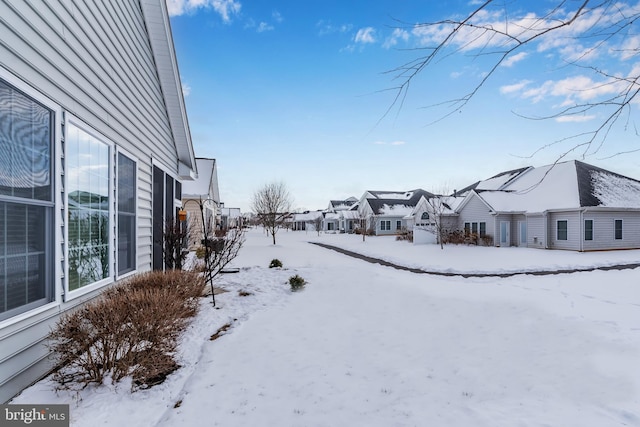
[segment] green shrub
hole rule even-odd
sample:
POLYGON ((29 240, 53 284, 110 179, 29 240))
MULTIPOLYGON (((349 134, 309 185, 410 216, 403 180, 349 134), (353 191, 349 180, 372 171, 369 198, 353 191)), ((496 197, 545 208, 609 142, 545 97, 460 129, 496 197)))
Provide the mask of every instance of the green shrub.
POLYGON ((269 265, 269 268, 280 268, 283 266, 282 262, 278 259, 272 259, 272 260, 269 265))
POLYGON ((291 276, 289 279, 289 283, 291 287, 291 290, 295 292, 296 291, 300 290, 305 286, 306 282, 303 278, 296 274, 295 276, 291 276))
POLYGON ((179 367, 173 358, 178 337, 196 313, 205 284, 201 274, 173 270, 166 272, 153 272, 137 275, 108 289, 97 299, 68 314, 63 315, 50 335, 49 348, 53 352, 59 368, 53 376, 61 388, 83 388, 92 383, 101 384, 109 376, 114 383, 130 376, 133 380, 132 389, 147 388, 160 383, 172 372, 179 367))
POLYGON ((205 252, 205 247, 203 246, 199 246, 198 248, 197 246, 195 253, 197 258, 200 259, 204 259, 206 253, 205 252))

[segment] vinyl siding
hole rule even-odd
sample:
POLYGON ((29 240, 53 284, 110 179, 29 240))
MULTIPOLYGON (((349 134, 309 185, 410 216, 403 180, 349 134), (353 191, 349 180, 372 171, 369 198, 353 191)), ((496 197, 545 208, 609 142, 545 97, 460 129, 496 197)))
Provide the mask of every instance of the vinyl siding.
POLYGON ((546 217, 541 214, 539 215, 529 215, 527 218, 527 247, 534 248, 545 249, 547 244, 547 239, 545 223, 546 223, 546 217))
POLYGON ((580 250, 580 242, 582 238, 582 230, 583 228, 580 219, 580 212, 576 211, 569 211, 565 212, 553 212, 548 215, 549 222, 550 248, 555 249, 580 250), (557 220, 567 220, 567 240, 557 240, 557 220))
POLYGON ((60 105, 65 110, 85 121, 116 144, 121 144, 136 157, 149 160, 151 152, 170 170, 177 174, 177 157, 147 34, 139 5, 135 2, 79 2, 70 0, 49 2, 37 1, 32 4, 0 0, 0 55, 2 66, 60 105))
MULTIPOLYGON (((640 212, 627 211, 621 212, 608 212, 588 211, 583 214, 583 220, 593 219, 593 241, 583 241, 583 250, 587 251, 592 250, 623 249, 636 248, 640 248, 640 212), (622 220, 623 224, 623 235, 621 240, 616 240, 614 234, 614 220, 622 220)), ((584 232, 580 238, 584 240, 584 232)))
POLYGON ((463 230, 465 222, 486 222, 487 229, 486 230, 486 234, 491 236, 494 238, 494 242, 497 241, 495 219, 486 204, 475 195, 471 195, 469 200, 459 212, 458 223, 458 229, 463 230))
POLYGON ((55 176, 56 183, 55 210, 56 224, 55 253, 57 278, 54 302, 0 323, 0 403, 5 401, 48 371, 51 366, 45 344, 46 335, 62 313, 97 296, 102 289, 97 289, 73 300, 63 303, 64 240, 62 231, 67 214, 63 182, 64 148, 61 127, 65 116, 77 119, 109 140, 116 149, 122 148, 137 160, 137 267, 139 272, 151 270, 152 261, 152 173, 154 163, 173 175, 178 175, 178 157, 140 4, 135 1, 113 2, 87 2, 71 0, 20 2, 0 0, 0 76, 10 76, 40 96, 56 104, 55 118, 56 126, 54 147, 56 155, 55 176))

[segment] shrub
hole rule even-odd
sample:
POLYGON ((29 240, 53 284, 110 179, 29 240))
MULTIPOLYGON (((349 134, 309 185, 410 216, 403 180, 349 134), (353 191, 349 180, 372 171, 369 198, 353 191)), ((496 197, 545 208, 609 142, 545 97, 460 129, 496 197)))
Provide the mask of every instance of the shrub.
POLYGON ((205 247, 201 245, 202 246, 197 247, 195 253, 197 258, 200 259, 204 259, 206 253, 205 248, 205 247))
POLYGON ((493 246, 494 242, 493 241, 493 237, 490 235, 485 235, 481 237, 482 242, 484 246, 493 246))
POLYGON ((167 273, 155 272, 138 275, 105 291, 100 297, 71 313, 63 315, 50 335, 50 348, 54 354, 59 368, 53 376, 61 388, 82 388, 92 383, 101 384, 108 376, 115 383, 130 375, 133 379, 132 389, 147 388, 160 383, 171 373, 179 367, 173 358, 178 336, 195 313, 205 284, 200 274, 172 271, 167 273))
POLYGON ((413 232, 404 227, 403 227, 396 237, 397 242, 398 241, 406 241, 413 242, 413 232))
POLYGON ((302 289, 306 283, 306 282, 303 278, 298 275, 294 275, 296 276, 291 276, 289 279, 289 283, 291 287, 291 290, 295 292, 302 289))
POLYGON ((282 262, 278 259, 272 259, 272 260, 269 265, 269 268, 280 268, 283 266, 282 262))

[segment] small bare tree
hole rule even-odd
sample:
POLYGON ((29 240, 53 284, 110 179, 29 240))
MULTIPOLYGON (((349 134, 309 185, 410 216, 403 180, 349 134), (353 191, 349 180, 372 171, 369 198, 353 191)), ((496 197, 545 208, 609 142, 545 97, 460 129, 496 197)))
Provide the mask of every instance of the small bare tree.
POLYGON ((375 234, 375 229, 377 225, 377 216, 362 210, 358 210, 358 214, 356 219, 357 223, 356 233, 362 234, 363 243, 366 239, 366 234, 375 234))
POLYGON ((224 230, 217 230, 213 236, 208 235, 203 243, 205 248, 204 270, 206 282, 210 284, 214 306, 215 300, 213 285, 214 280, 232 260, 236 258, 245 240, 245 231, 242 227, 224 230))
POLYGON ((286 186, 283 182, 273 182, 266 185, 254 193, 252 203, 252 209, 257 215, 261 224, 272 237, 274 246, 276 243, 276 234, 280 228, 284 228, 286 220, 291 209, 292 202, 292 198, 286 186))
POLYGON ((321 231, 323 227, 323 222, 324 218, 322 214, 321 214, 314 218, 313 220, 309 221, 309 224, 313 225, 319 237, 321 231))
POLYGON ((444 196, 436 196, 426 199, 428 215, 434 220, 429 223, 435 233, 441 249, 444 249, 444 239, 446 230, 443 219, 444 213, 449 210, 449 207, 444 196))

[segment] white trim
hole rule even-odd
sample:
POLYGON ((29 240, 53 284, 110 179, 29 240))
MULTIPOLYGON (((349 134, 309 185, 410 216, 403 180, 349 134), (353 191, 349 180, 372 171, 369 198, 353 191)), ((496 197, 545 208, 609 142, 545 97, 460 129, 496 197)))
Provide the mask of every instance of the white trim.
MULTIPOLYGON (((64 301, 68 302, 108 285, 114 282, 115 273, 114 268, 114 261, 115 235, 113 226, 115 223, 115 187, 114 182, 115 160, 115 144, 108 138, 80 119, 68 113, 65 113, 65 140, 67 140, 67 136, 70 124, 89 134, 109 147, 110 152, 109 157, 111 163, 109 166, 109 184, 108 193, 114 200, 109 200, 109 236, 109 240, 111 247, 108 260, 109 270, 107 277, 93 283, 74 290, 69 290, 69 275, 65 273, 64 288, 64 301)), ((66 226, 64 235, 65 243, 64 252, 65 266, 68 273, 69 261, 68 226, 66 226)), ((69 211, 68 200, 68 193, 65 192, 64 208, 65 218, 68 218, 69 211)), ((65 191, 69 188, 67 178, 69 174, 67 169, 64 175, 64 185, 65 191)), ((65 142, 65 149, 68 147, 65 142)))

